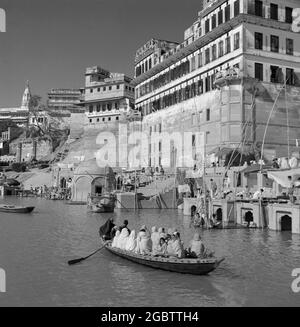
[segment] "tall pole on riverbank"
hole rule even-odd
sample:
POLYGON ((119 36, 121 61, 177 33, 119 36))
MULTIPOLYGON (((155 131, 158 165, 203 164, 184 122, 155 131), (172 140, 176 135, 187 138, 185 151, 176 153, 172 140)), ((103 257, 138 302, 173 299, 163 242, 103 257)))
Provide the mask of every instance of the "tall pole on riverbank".
POLYGON ((135 192, 134 199, 134 209, 136 212, 137 206, 137 187, 136 189, 137 177, 136 170, 135 168, 135 173, 134 182, 135 180, 134 185, 134 194, 135 192))
POLYGON ((206 185, 205 179, 206 171, 206 140, 206 132, 204 135, 204 141, 203 158, 203 184, 204 202, 204 213, 206 222, 206 226, 208 230, 208 212, 207 208, 206 185))

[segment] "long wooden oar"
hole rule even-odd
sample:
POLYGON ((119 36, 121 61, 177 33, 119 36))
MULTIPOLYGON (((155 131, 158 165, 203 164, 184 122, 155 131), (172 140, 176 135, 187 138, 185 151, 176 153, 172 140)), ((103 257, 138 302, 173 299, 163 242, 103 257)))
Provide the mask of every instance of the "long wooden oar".
POLYGON ((103 245, 103 246, 91 254, 85 257, 81 258, 68 261, 69 266, 70 265, 73 265, 78 263, 86 259, 87 259, 95 254, 101 250, 106 246, 107 242, 103 245))

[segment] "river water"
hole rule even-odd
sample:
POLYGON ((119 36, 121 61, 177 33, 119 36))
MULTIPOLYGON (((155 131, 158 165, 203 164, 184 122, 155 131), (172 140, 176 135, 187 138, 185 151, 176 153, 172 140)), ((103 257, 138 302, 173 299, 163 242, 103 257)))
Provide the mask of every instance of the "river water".
MULTIPOLYGON (((104 250, 78 265, 68 266, 66 261, 90 254, 99 247, 98 229, 111 214, 100 214, 88 213, 85 206, 71 206, 59 201, 52 201, 40 199, 17 199, 12 197, 5 200, 10 203, 37 206, 33 214, 10 214, 0 213, 0 267, 6 271, 6 293, 0 293, 0 306, 254 306, 300 306, 300 293, 293 293, 291 286, 293 279, 291 273, 294 268, 300 268, 300 235, 294 235, 289 232, 276 232, 264 230, 237 229, 233 230, 205 230, 200 232, 207 247, 214 250, 217 256, 226 258, 219 268, 207 276, 186 275, 162 271, 136 264, 115 256, 104 250)), ((190 218, 186 217, 174 210, 146 210, 137 212, 121 210, 114 213, 117 222, 121 223, 124 219, 128 219, 130 228, 137 228, 143 224, 150 226, 176 227, 181 233, 186 244, 191 238, 195 230, 190 225, 190 218)))

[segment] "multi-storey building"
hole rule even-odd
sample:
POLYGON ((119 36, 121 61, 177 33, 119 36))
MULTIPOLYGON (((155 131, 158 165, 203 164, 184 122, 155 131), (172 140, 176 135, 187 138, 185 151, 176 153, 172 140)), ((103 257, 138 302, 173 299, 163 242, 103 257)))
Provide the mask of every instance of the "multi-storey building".
POLYGON ((178 44, 177 42, 172 42, 164 40, 151 39, 144 45, 136 51, 135 62, 135 77, 139 76, 145 73, 149 70, 154 66, 159 63, 163 60, 163 55, 169 52, 174 51, 178 44))
MULTIPOLYGON (((262 149, 262 144, 265 138, 263 150, 266 159, 270 159, 274 156, 287 156, 297 151, 296 140, 300 138, 300 86, 298 76, 300 69, 300 35, 293 24, 293 16, 298 14, 299 0, 221 0, 210 1, 206 0, 202 9, 198 14, 198 19, 185 31, 183 42, 165 53, 143 73, 139 69, 141 60, 147 55, 140 49, 136 56, 135 80, 131 84, 135 86, 136 106, 143 114, 143 130, 149 134, 155 132, 203 132, 205 136, 205 149, 208 153, 219 147, 240 148, 250 150, 254 147, 262 149)), ((157 165, 161 163, 161 144, 159 140, 157 144, 151 145, 148 156, 148 165, 157 165), (155 147, 160 148, 155 153, 155 147)), ((171 153, 175 155, 170 165, 176 165, 176 147, 173 143, 171 153)), ((193 137, 191 144, 185 144, 185 147, 197 148, 193 137)))
POLYGON ((86 68, 85 81, 84 104, 86 112, 87 118, 86 124, 91 126, 95 125, 99 128, 104 127, 108 124, 114 123, 120 120, 122 113, 127 113, 129 109, 134 107, 134 88, 130 85, 132 79, 123 74, 116 73, 112 73, 99 67, 86 68))
POLYGON ((80 104, 83 99, 83 90, 81 89, 51 89, 48 93, 48 108, 52 110, 58 110, 62 111, 67 110, 72 111, 78 109, 78 105, 80 104))
MULTIPOLYGON (((85 116, 83 126, 83 132, 79 140, 80 144, 69 158, 71 162, 76 162, 78 157, 82 161, 86 161, 95 159, 95 155, 101 147, 99 143, 99 134, 104 133, 109 133, 115 137, 116 143, 119 146, 119 142, 126 141, 126 137, 130 130, 135 128, 135 124, 140 127, 140 113, 134 111, 134 88, 131 84, 132 79, 123 74, 116 73, 112 73, 106 70, 96 66, 97 67, 86 68, 85 79, 84 102, 81 104, 85 109, 85 116), (125 137, 123 141, 119 135, 119 131, 122 126, 125 137)), ((117 167, 127 167, 127 159, 123 162, 119 162, 118 148, 115 148, 117 161, 110 166, 117 167)))

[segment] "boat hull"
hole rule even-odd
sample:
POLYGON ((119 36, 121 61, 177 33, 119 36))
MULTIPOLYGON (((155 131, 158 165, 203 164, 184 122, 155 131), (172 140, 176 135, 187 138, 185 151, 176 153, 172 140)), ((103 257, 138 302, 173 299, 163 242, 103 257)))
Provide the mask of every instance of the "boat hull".
POLYGON ((96 206, 98 205, 92 205, 91 207, 91 211, 95 213, 113 213, 114 211, 114 205, 113 207, 111 206, 102 205, 96 206))
POLYGON ((104 247, 110 252, 118 256, 133 262, 154 268, 168 271, 186 274, 199 275, 205 275, 215 270, 224 259, 219 260, 215 259, 182 259, 170 258, 154 257, 150 255, 142 255, 127 251, 111 247, 111 242, 104 247))
POLYGON ((11 213, 29 213, 33 211, 35 207, 12 207, 0 206, 0 212, 11 213))
POLYGON ((88 207, 92 212, 99 213, 112 213, 114 212, 115 204, 115 196, 113 196, 109 194, 110 195, 104 195, 99 197, 93 198, 95 199, 89 202, 88 207))
POLYGON ((65 204, 70 205, 85 205, 88 203, 85 201, 68 201, 66 202, 65 203, 65 204))

